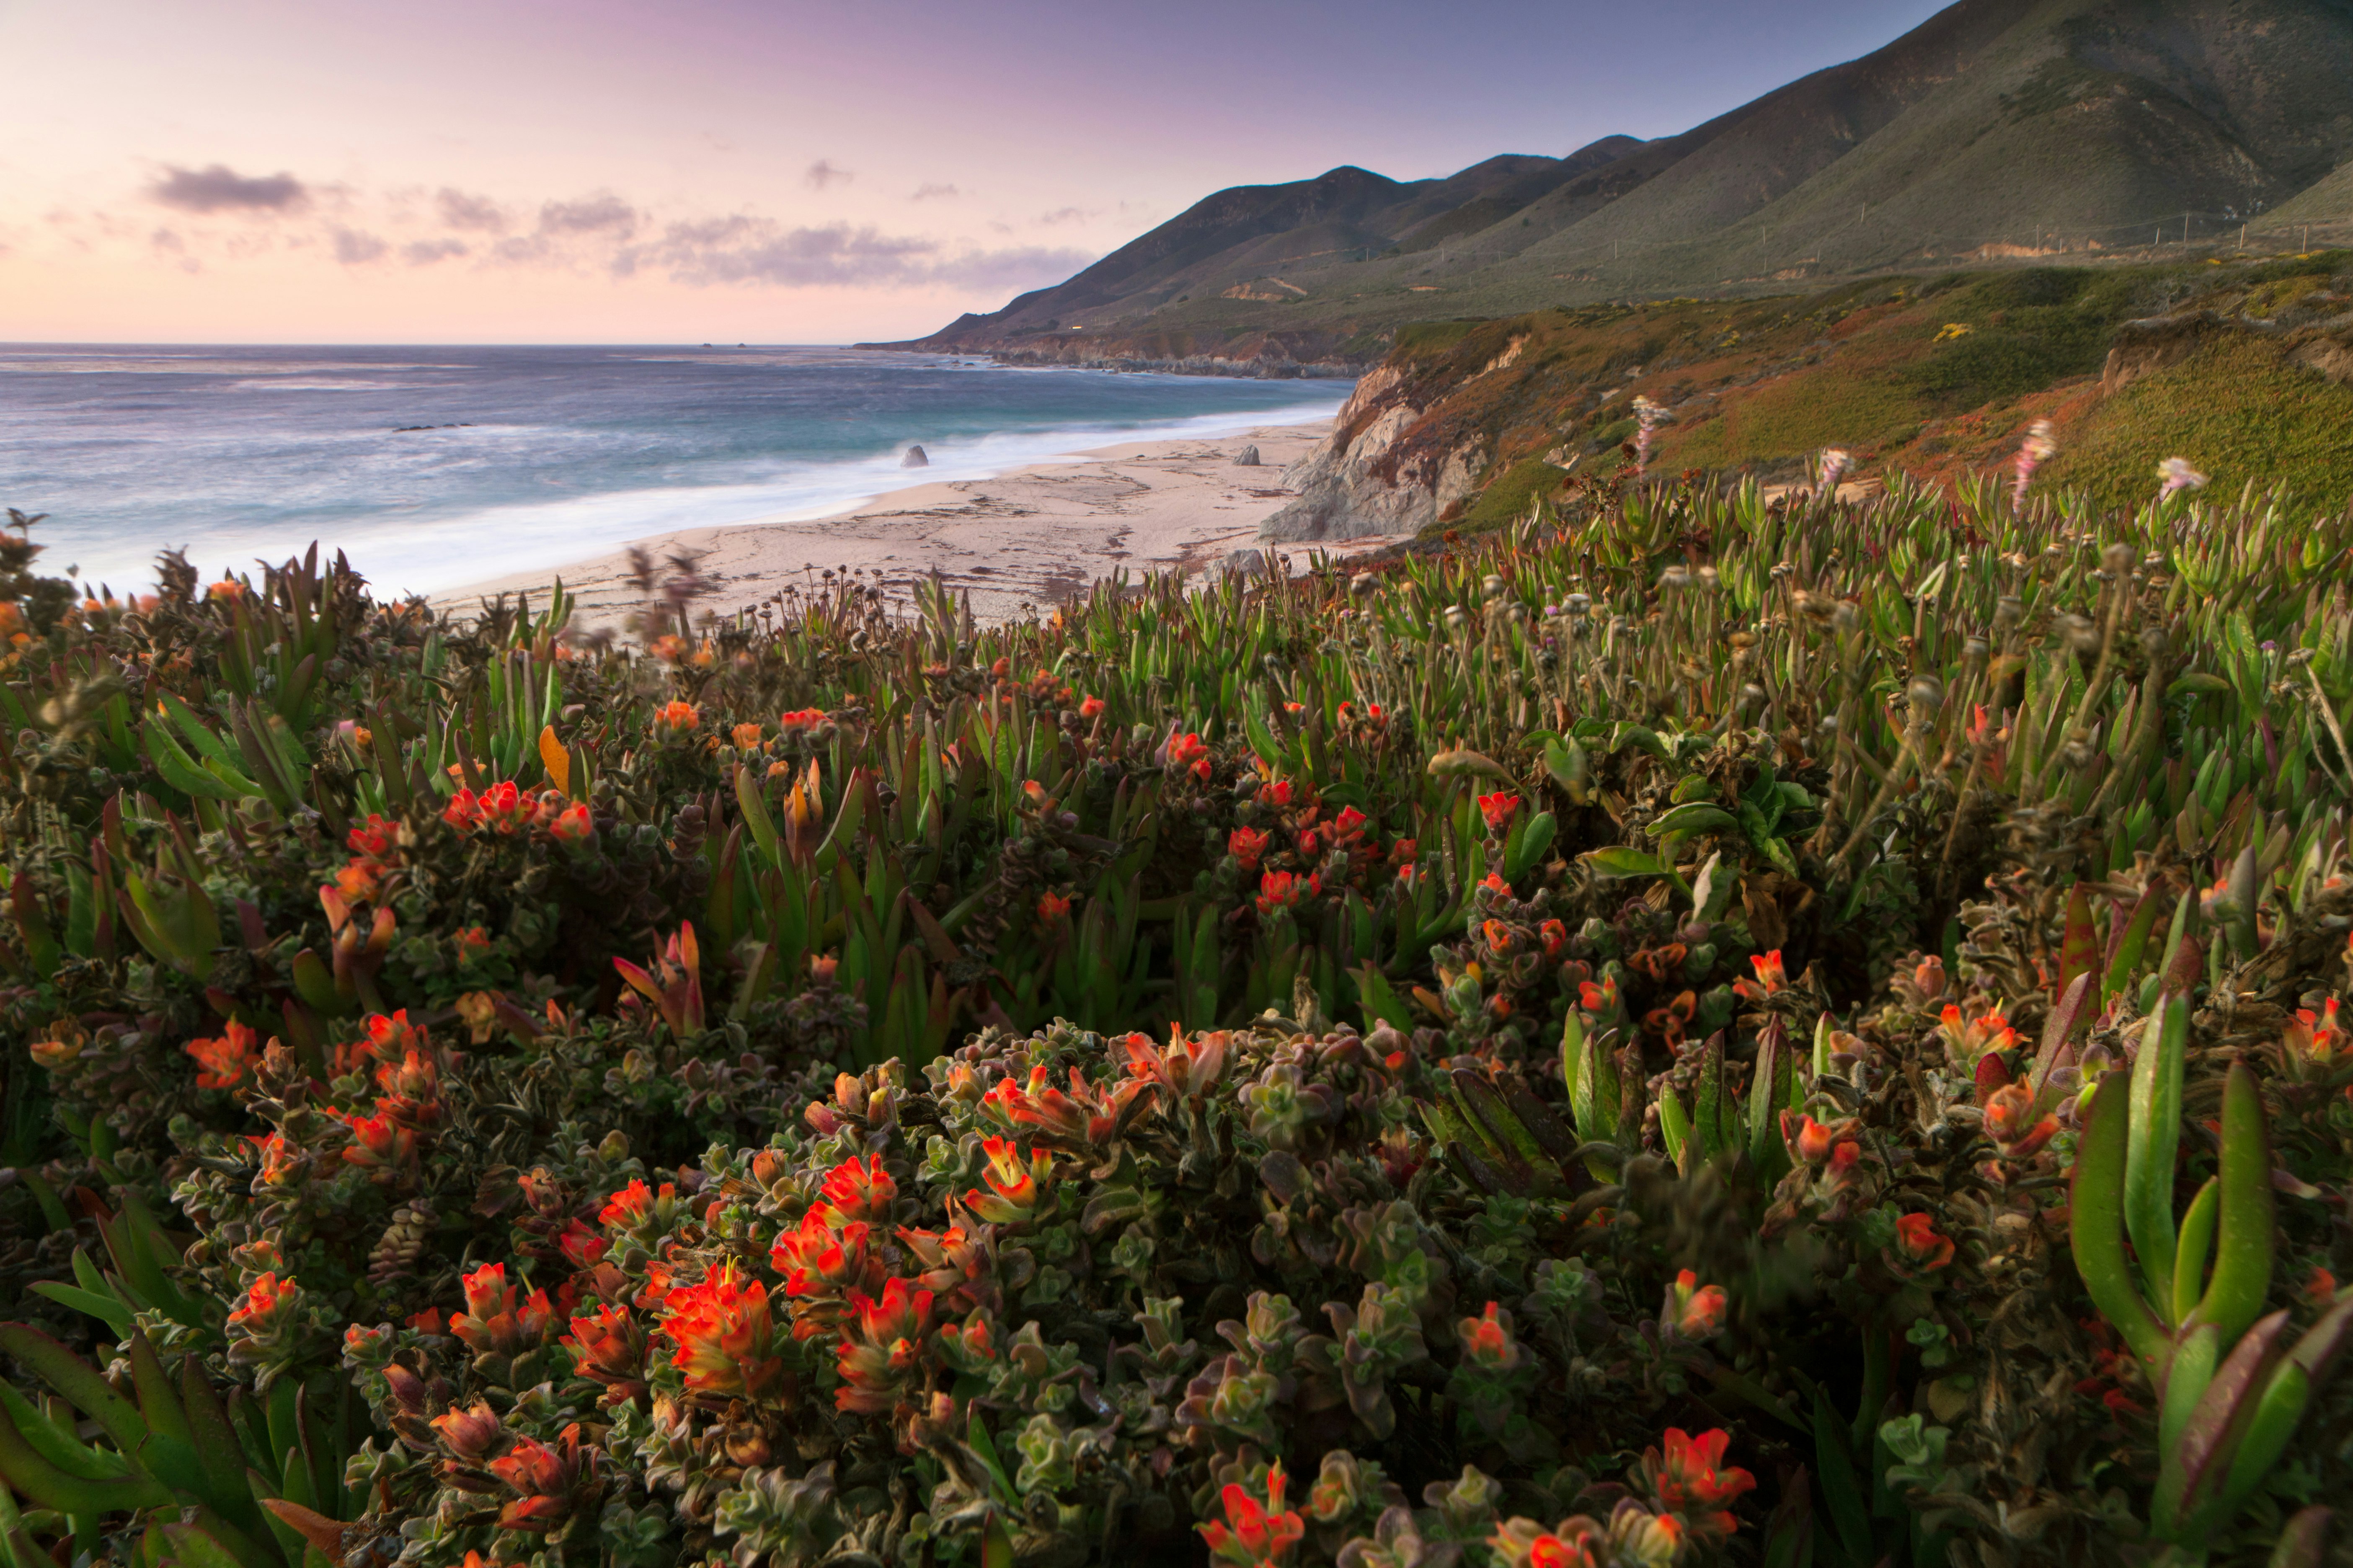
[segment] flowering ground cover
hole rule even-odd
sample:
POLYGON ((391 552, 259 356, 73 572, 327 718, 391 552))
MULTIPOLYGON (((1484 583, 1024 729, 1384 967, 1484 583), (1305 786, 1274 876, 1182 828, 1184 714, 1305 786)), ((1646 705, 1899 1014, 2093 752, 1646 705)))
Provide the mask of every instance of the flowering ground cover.
POLYGON ((2353 1394, 2330 1368, 2353 1310, 2348 976, 2353 521, 2178 486, 2128 511, 2047 498, 2011 479, 1845 506, 1702 489, 1588 487, 1558 520, 1358 570, 1102 592, 1046 619, 983 627, 942 594, 899 613, 849 580, 694 627, 658 608, 628 647, 571 637, 561 600, 444 621, 311 559, 209 587, 168 556, 152 597, 93 602, 37 574, 22 527, 2 544, 0 1156, 0 1563, 233 1565, 1071 1564, 1118 1560, 1362 1568, 2321 1562, 2353 1460, 2353 1394))

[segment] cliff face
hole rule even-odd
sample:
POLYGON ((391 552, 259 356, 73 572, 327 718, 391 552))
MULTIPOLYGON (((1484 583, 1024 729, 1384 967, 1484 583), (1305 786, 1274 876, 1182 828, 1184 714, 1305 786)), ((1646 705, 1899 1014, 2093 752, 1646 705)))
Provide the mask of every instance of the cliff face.
POLYGON ((1467 441, 1445 451, 1435 450, 1422 439, 1425 411, 1415 399, 1428 395, 1398 363, 1387 363, 1363 377, 1335 419, 1333 432, 1318 448, 1283 472, 1284 486, 1301 494, 1261 525, 1261 540, 1293 543, 1412 533, 1435 522, 1445 507, 1470 495, 1486 465, 1478 441, 1467 441))

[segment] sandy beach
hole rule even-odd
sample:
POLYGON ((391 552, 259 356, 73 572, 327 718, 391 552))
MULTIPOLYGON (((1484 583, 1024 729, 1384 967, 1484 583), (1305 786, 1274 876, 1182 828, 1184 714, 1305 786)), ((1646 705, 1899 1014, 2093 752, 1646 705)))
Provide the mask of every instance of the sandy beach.
MULTIPOLYGON (((723 613, 754 604, 827 570, 861 572, 900 597, 935 569, 959 592, 969 590, 975 616, 995 620, 1019 615, 1024 605, 1048 608, 1123 567, 1134 577, 1155 569, 1201 573, 1239 549, 1256 547, 1259 524, 1291 498, 1281 474, 1328 432, 1329 421, 1265 426, 1215 440, 1135 441, 1074 454, 1070 460, 1031 465, 993 479, 913 484, 865 505, 814 521, 750 522, 660 534, 636 542, 659 558, 690 551, 718 586, 702 606, 723 613), (1237 467, 1234 457, 1254 444, 1262 464, 1237 467)), ((463 614, 487 596, 525 589, 541 597, 557 577, 580 601, 576 625, 611 624, 639 603, 624 549, 529 574, 504 576, 434 596, 436 605, 463 614)), ((1332 553, 1361 552, 1387 542, 1369 539, 1334 548, 1332 553)))

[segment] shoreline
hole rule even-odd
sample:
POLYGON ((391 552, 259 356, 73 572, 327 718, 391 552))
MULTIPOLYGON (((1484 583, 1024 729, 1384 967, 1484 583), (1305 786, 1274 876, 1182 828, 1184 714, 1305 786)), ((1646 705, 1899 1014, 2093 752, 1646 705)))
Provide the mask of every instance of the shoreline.
MULTIPOLYGON (((917 482, 824 517, 808 520, 765 520, 665 531, 585 558, 525 573, 508 574, 427 596, 435 608, 466 614, 485 599, 525 590, 543 599, 558 577, 576 601, 575 626, 615 626, 644 601, 628 574, 631 544, 661 559, 685 552, 700 555, 699 571, 717 584, 695 607, 727 614, 781 594, 787 584, 807 593, 827 571, 880 580, 892 600, 902 602, 935 569, 953 589, 969 593, 976 619, 1008 620, 1028 606, 1046 610, 1120 570, 1205 572, 1239 550, 1259 549, 1260 523, 1293 498, 1281 475, 1330 433, 1327 419, 1261 426, 1221 437, 1125 441, 1029 463, 987 479, 917 482), (1262 466, 1238 467, 1234 456, 1254 444, 1262 466)), ((1333 555, 1362 553, 1394 542, 1386 537, 1318 547, 1333 555)))

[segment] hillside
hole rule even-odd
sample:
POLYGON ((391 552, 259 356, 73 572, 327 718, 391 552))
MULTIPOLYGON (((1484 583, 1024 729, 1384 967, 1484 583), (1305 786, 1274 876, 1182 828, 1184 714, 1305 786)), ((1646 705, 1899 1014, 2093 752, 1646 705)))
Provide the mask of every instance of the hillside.
POLYGON ((1393 353, 1362 379, 1324 449, 1285 474, 1302 496, 1267 522, 1268 538, 1293 542, 1502 525, 1573 484, 1623 473, 1638 396, 1667 408, 1649 472, 1747 473, 1767 482, 1805 482, 1824 448, 1847 450, 1863 484, 1898 475, 1946 484, 2006 465, 2032 421, 2052 420, 2061 449, 2037 483, 2083 487, 2105 505, 2147 499, 2160 459, 2181 455, 2232 491, 2251 479, 2334 510, 2353 499, 2353 252, 2336 251, 2256 264, 1964 272, 1932 278, 1880 277, 1808 296, 1555 309, 1496 321, 1428 323, 1404 330, 1393 353))
POLYGON ((1222 191, 1070 279, 910 344, 1058 361, 1158 361, 1211 369, 1369 362, 1404 322, 1665 293, 1734 293, 1955 260, 2135 256, 2156 246, 2287 237, 2293 225, 2353 222, 2353 5, 2342 0, 1963 0, 1873 54, 1811 74, 1687 132, 1649 142, 1612 136, 1564 157, 1499 155, 1444 180, 1399 182, 1348 166, 1306 181, 1222 191))

